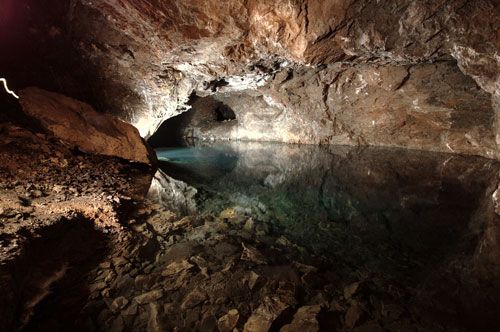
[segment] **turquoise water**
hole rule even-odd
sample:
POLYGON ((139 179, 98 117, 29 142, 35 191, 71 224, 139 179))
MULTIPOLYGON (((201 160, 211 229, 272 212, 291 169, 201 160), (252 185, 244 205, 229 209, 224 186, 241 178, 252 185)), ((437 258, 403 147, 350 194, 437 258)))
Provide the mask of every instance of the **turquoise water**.
POLYGON ((265 224, 264 233, 284 236, 294 243, 323 256, 341 257, 351 264, 361 264, 375 268, 392 268, 397 269, 440 261, 445 257, 466 254, 474 247, 468 225, 479 207, 480 200, 494 175, 493 168, 486 167, 491 162, 481 158, 466 158, 434 153, 371 148, 360 150, 343 147, 332 148, 264 143, 219 144, 173 149, 158 149, 157 153, 163 170, 168 174, 198 189, 197 204, 199 213, 217 216, 223 209, 232 208, 265 224))
MULTIPOLYGON (((215 148, 205 147, 183 147, 181 148, 161 148, 156 150, 158 159, 165 167, 169 166, 169 173, 175 173, 175 169, 185 175, 180 175, 181 178, 190 175, 195 178, 203 179, 204 178, 209 179, 215 176, 221 176, 230 172, 235 167, 238 157, 235 153, 215 148)), ((190 180, 192 183, 197 181, 190 180)))
POLYGON ((212 165, 218 168, 223 168, 227 165, 230 165, 237 158, 237 154, 231 154, 215 148, 205 147, 184 147, 180 148, 161 148, 156 150, 157 154, 159 160, 184 165, 212 165))

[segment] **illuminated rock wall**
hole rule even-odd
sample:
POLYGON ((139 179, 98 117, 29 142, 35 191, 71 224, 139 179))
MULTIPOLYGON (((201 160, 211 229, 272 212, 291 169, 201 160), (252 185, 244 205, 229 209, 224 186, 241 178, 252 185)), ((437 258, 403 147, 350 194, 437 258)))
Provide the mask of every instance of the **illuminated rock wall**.
MULTIPOLYGON (((497 158, 499 141, 498 116, 500 102, 499 5, 495 0, 399 1, 382 0, 377 2, 348 0, 330 1, 294 0, 265 1, 261 0, 199 1, 104 0, 100 1, 80 0, 57 2, 51 0, 49 4, 54 13, 65 12, 57 26, 55 15, 42 15, 43 6, 31 6, 32 20, 41 22, 33 32, 47 49, 56 52, 69 41, 74 48, 74 54, 59 58, 78 59, 79 63, 52 74, 49 70, 38 76, 55 83, 48 90, 71 90, 75 93, 59 91, 93 104, 98 110, 112 113, 135 125, 144 137, 152 136, 162 122, 189 109, 189 97, 194 93, 201 97, 211 95, 229 102, 236 112, 240 122, 222 137, 216 131, 210 134, 217 139, 224 138, 316 143, 385 145, 473 154, 497 158), (86 90, 88 98, 77 94, 86 90), (260 121, 266 126, 255 126, 260 121)), ((17 11, 18 2, 7 1, 10 5, 5 17, 17 11)), ((2 21, 11 25, 20 20, 16 15, 15 19, 2 21)), ((59 67, 54 60, 53 69, 59 67)))

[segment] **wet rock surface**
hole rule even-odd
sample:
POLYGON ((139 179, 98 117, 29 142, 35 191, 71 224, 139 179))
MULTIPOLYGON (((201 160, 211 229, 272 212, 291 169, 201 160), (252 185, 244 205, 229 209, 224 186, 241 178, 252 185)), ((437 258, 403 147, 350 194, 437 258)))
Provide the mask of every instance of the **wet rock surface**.
POLYGON ((453 62, 440 62, 433 64, 420 64, 404 66, 360 65, 356 67, 338 64, 319 69, 304 69, 297 72, 284 69, 275 74, 266 86, 255 90, 246 90, 234 93, 221 93, 193 102, 191 110, 180 116, 180 121, 175 121, 176 131, 171 130, 170 119, 153 137, 153 142, 161 142, 160 138, 175 135, 207 141, 219 140, 248 141, 273 141, 291 143, 390 146, 432 151, 480 155, 490 158, 497 158, 498 154, 495 138, 495 112, 492 106, 490 95, 482 91, 473 80, 465 76, 453 62), (218 121, 217 113, 221 103, 234 111, 236 120, 218 121))

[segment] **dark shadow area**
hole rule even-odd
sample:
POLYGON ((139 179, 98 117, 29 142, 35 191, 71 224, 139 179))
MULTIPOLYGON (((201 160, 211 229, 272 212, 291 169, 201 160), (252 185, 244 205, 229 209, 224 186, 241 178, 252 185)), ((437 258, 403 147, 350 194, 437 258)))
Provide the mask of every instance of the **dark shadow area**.
POLYGON ((4 92, 2 83, 0 83, 0 123, 10 122, 15 125, 30 129, 35 130, 41 131, 41 127, 36 123, 36 121, 26 115, 22 110, 18 100, 4 92))
POLYGON ((228 106, 222 103, 217 107, 215 111, 217 115, 217 121, 221 122, 234 120, 236 119, 236 115, 232 109, 228 106))
POLYGON ((162 124, 155 133, 154 135, 149 138, 148 142, 153 148, 166 147, 175 147, 186 146, 186 140, 184 137, 184 132, 187 122, 188 124, 193 115, 193 109, 188 111, 169 119, 162 124))
POLYGON ((78 320, 80 313, 90 294, 86 282, 87 273, 98 265, 108 251, 106 235, 95 229, 92 222, 83 218, 78 217, 72 220, 63 220, 57 224, 46 228, 40 231, 35 238, 29 239, 27 244, 20 256, 6 268, 2 270, 3 292, 14 296, 15 302, 9 302, 9 296, 4 297, 0 304, 2 313, 11 312, 10 319, 3 319, 0 331, 11 331, 15 330, 30 331, 45 331, 84 330, 78 320))
MULTIPOLYGON (((70 0, 1 0, 0 5, 0 76, 7 79, 10 89, 16 92, 26 87, 35 86, 50 91, 56 92, 89 103, 99 111, 111 109, 106 104, 107 99, 102 90, 101 86, 103 79, 98 72, 98 68, 94 68, 89 61, 82 58, 80 46, 75 40, 75 26, 73 14, 77 6, 84 8, 78 2, 70 0)), ((0 85, 0 95, 4 94, 2 83, 0 85)))

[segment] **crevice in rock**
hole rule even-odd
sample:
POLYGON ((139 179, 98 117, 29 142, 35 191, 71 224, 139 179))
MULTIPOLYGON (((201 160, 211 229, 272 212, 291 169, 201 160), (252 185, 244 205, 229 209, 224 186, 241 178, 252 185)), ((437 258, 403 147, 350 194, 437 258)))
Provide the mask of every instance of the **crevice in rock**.
POLYGON ((412 66, 408 66, 406 69, 407 71, 407 75, 402 79, 401 83, 400 83, 395 87, 395 91, 396 91, 402 88, 409 79, 411 75, 411 70, 412 66))

